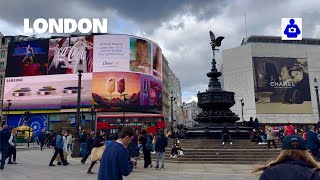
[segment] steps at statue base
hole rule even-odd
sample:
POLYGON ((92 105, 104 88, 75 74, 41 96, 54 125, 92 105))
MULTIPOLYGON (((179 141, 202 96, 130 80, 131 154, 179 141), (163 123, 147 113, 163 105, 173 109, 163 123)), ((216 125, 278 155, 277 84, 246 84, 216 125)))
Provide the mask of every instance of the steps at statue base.
MULTIPOLYGON (((269 160, 275 158, 279 155, 281 148, 281 143, 276 143, 278 149, 272 148, 274 149, 267 150, 267 145, 260 145, 256 143, 249 140, 238 139, 234 140, 231 146, 228 142, 224 145, 221 144, 221 140, 215 139, 180 139, 184 155, 181 155, 176 158, 170 158, 171 148, 173 144, 173 140, 170 139, 165 153, 166 155, 166 162, 179 163, 201 163, 224 164, 264 164, 269 160)), ((156 155, 152 153, 152 160, 155 161, 156 155)), ((139 156, 143 159, 143 153, 139 156)), ((273 147, 272 145, 269 147, 273 147)))

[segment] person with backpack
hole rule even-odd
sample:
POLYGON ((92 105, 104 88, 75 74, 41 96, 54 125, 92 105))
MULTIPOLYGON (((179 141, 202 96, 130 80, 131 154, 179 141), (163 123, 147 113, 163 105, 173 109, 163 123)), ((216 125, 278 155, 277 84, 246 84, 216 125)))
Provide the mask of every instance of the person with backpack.
POLYGON ((139 141, 142 145, 144 157, 144 168, 148 168, 150 165, 151 169, 153 167, 152 164, 150 151, 151 153, 153 146, 152 141, 152 137, 147 132, 144 128, 141 132, 142 134, 139 139, 139 141))

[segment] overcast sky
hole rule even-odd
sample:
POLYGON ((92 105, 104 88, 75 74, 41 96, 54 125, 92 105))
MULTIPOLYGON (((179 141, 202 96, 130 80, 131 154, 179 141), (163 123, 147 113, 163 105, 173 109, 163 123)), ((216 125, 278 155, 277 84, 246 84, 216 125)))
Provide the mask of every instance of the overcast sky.
MULTIPOLYGON (((281 18, 286 17, 299 17, 303 18, 303 37, 316 38, 320 38, 320 0, 305 0, 301 1, 295 0, 224 0, 132 0, 126 1, 122 0, 75 0, 71 1, 61 0, 48 1, 44 0, 30 0, 26 1, 16 0, 0 0, 0 31, 5 35, 10 35, 23 34, 23 18, 72 18, 76 19, 85 18, 108 18, 108 31, 111 33, 123 33, 141 36, 154 41, 159 44, 171 67, 180 80, 183 94, 183 100, 188 101, 192 99, 196 99, 196 94, 198 90, 203 91, 207 88, 209 80, 205 75, 210 70, 212 55, 209 37, 209 31, 212 30, 216 36, 226 36, 220 49, 222 50, 238 46, 246 35, 245 20, 246 13, 247 31, 248 36, 253 35, 281 35, 281 18)), ((221 63, 221 51, 217 53, 217 62, 221 63)))

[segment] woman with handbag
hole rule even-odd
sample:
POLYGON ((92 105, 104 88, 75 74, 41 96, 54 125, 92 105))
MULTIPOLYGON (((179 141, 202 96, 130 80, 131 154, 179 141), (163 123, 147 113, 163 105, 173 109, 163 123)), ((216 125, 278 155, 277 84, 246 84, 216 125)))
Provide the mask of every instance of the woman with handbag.
MULTIPOLYGON (((96 149, 102 146, 104 146, 104 142, 105 142, 103 139, 103 135, 104 135, 103 131, 97 131, 96 134, 95 139, 94 137, 93 147, 92 151, 91 156, 94 157, 96 156, 95 151, 96 153, 96 149)), ((87 172, 89 174, 95 174, 92 171, 93 166, 95 165, 97 161, 101 159, 101 157, 97 158, 99 159, 95 158, 92 158, 92 162, 87 172)))

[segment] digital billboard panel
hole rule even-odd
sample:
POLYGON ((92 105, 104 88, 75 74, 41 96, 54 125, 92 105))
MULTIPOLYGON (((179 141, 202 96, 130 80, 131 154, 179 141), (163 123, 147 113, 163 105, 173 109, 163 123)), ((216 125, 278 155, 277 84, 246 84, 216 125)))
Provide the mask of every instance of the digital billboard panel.
POLYGON ((8 54, 6 70, 6 77, 12 77, 29 76, 46 75, 48 67, 48 52, 49 40, 45 39, 44 40, 40 39, 40 40, 27 41, 19 42, 13 42, 9 44, 8 50, 8 54))
POLYGON ((162 51, 160 47, 154 43, 153 44, 152 49, 153 55, 152 62, 152 66, 153 76, 155 76, 162 80, 162 51))
POLYGON ((95 36, 94 37, 94 58, 93 71, 96 72, 109 72, 120 71, 125 72, 129 71, 129 58, 130 54, 129 43, 129 39, 130 37, 126 35, 97 35, 95 36))
POLYGON ((294 114, 313 113, 312 108, 310 89, 308 67, 306 59, 275 57, 253 57, 253 68, 256 108, 256 112, 262 114, 266 113, 281 114, 294 114))
POLYGON ((71 74, 78 73, 78 65, 81 59, 84 66, 83 73, 92 72, 93 60, 93 36, 80 36, 78 37, 66 37, 50 39, 49 54, 49 62, 48 73, 49 75, 54 74, 71 74))
MULTIPOLYGON (((68 75, 61 75, 41 76, 25 77, 5 78, 6 84, 4 91, 4 107, 7 107, 8 103, 7 100, 11 100, 10 110, 38 110, 61 109, 72 109, 76 108, 77 98, 77 94, 78 76, 75 74, 70 74, 68 75)), ((92 73, 84 73, 82 77, 81 105, 83 107, 90 107, 92 100, 91 94, 92 94, 92 73)))
POLYGON ((139 72, 147 74, 151 74, 151 56, 152 58, 151 49, 151 42, 148 41, 144 39, 132 37, 130 39, 130 70, 134 72, 139 72))

